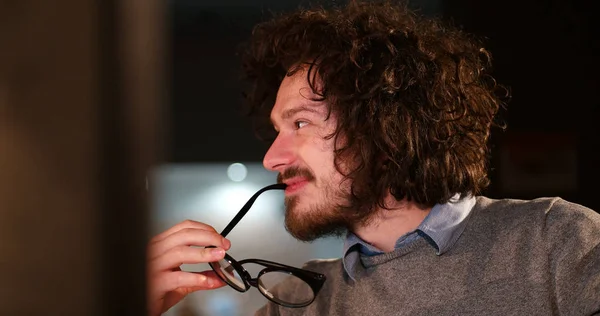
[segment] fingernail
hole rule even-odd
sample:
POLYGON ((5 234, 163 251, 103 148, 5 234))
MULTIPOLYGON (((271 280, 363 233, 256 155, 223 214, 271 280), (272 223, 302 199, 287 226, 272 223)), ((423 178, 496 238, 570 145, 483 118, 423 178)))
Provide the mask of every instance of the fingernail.
POLYGON ((231 245, 230 241, 228 239, 224 238, 223 239, 223 244, 226 249, 229 249, 231 245))
POLYGON ((211 254, 215 256, 223 256, 225 252, 223 249, 216 248, 211 250, 211 254))

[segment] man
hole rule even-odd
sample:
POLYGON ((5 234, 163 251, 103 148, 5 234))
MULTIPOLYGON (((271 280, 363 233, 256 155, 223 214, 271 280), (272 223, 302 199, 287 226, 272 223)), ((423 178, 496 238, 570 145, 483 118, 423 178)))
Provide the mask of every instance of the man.
MULTIPOLYGON (((312 261, 304 268, 325 274, 328 279, 312 304, 302 308, 286 308, 270 302, 257 313, 263 315, 589 315, 600 312, 600 216, 591 210, 558 198, 542 198, 530 201, 489 199, 479 195, 487 185, 487 142, 498 110, 503 106, 502 90, 489 75, 490 55, 476 40, 456 29, 417 16, 400 4, 353 2, 343 8, 306 10, 283 15, 255 27, 243 64, 251 88, 246 95, 252 115, 276 133, 264 160, 265 168, 279 173, 279 181, 287 184, 285 226, 294 237, 306 241, 332 234, 346 234, 343 259, 312 261)), ((149 248, 151 314, 160 314, 194 290, 212 289, 225 285, 213 272, 193 273, 179 271, 180 264, 220 261, 231 244, 208 225, 187 220, 154 238, 149 248), (217 248, 194 249, 188 246, 213 246, 217 248)), ((278 290, 293 293, 298 289, 282 287, 278 290)))

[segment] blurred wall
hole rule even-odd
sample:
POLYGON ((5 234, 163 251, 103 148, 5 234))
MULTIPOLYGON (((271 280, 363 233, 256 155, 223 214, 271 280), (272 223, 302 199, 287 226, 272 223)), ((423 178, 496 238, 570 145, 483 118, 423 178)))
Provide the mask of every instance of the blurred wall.
POLYGON ((22 0, 0 2, 0 315, 145 315, 145 283, 147 202, 143 179, 147 170, 158 162, 160 124, 159 111, 162 94, 165 9, 160 1, 112 1, 60 0, 49 2, 22 0))
POLYGON ((97 175, 99 137, 95 117, 98 109, 92 101, 99 81, 96 76, 98 52, 94 48, 94 41, 97 37, 93 4, 88 1, 60 1, 71 6, 70 12, 54 10, 55 3, 42 4, 31 1, 2 1, 0 8, 0 103, 0 315, 88 315, 100 306, 97 274, 100 269, 100 254, 93 248, 99 245, 99 229, 94 224, 96 213, 99 209, 96 183, 92 181, 97 175))

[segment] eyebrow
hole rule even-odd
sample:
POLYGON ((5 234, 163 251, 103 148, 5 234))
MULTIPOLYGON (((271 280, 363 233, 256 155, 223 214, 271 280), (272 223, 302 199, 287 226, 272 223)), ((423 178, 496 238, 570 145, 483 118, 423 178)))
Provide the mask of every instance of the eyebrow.
MULTIPOLYGON (((292 117, 296 114, 302 112, 310 112, 312 113, 321 115, 323 113, 317 109, 313 106, 312 106, 304 104, 300 106, 288 109, 283 111, 282 115, 282 119, 288 119, 292 117)), ((270 120, 273 126, 275 126, 274 120, 270 118, 270 120)))

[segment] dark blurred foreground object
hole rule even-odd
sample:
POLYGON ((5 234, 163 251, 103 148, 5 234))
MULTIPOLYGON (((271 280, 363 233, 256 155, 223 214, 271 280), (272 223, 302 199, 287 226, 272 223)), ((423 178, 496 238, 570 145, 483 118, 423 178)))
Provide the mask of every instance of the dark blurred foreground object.
POLYGON ((160 146, 159 132, 164 85, 163 62, 163 1, 102 0, 60 0, 50 2, 22 0, 0 2, 0 249, 0 315, 145 315, 145 257, 147 210, 145 175, 149 168, 158 161, 160 146))

